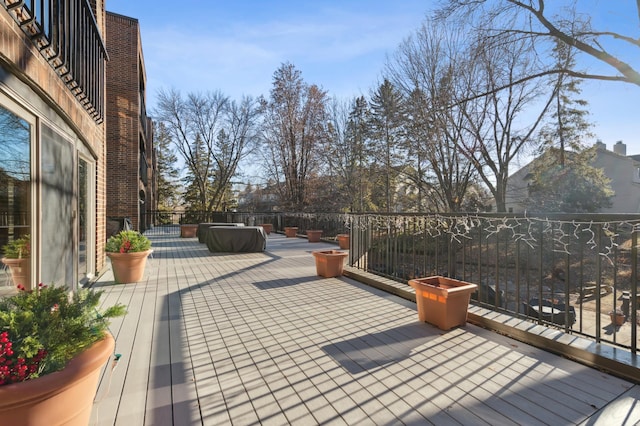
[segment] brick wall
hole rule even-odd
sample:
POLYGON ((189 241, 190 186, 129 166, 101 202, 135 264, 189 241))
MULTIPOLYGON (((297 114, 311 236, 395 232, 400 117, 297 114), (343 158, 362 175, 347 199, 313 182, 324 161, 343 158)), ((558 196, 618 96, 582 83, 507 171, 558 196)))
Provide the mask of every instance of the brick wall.
POLYGON ((116 218, 127 217, 131 219, 134 229, 138 229, 139 205, 139 172, 141 127, 139 110, 140 76, 139 76, 141 53, 138 20, 107 12, 105 17, 106 27, 106 43, 109 59, 106 69, 106 153, 107 159, 106 216, 116 218))
MULTIPOLYGON (((1 65, 17 76, 27 85, 71 127, 82 141, 96 155, 96 231, 95 235, 96 247, 96 271, 100 271, 104 267, 105 261, 103 249, 105 226, 104 195, 105 169, 105 124, 98 124, 92 119, 55 72, 5 9, 0 6, 0 61, 1 65)), ((104 2, 100 0, 95 0, 96 10, 104 8, 104 2)))

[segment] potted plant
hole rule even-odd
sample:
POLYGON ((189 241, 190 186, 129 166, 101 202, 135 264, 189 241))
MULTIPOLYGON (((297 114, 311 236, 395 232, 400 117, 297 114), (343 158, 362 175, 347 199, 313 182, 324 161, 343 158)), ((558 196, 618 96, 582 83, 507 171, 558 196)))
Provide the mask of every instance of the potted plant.
POLYGON ((308 240, 308 242, 312 243, 319 242, 323 231, 321 230, 307 230, 306 232, 308 240))
POLYGON ((181 224, 180 227, 181 234, 181 238, 192 238, 196 237, 198 226, 198 224, 181 224))
POLYGON ((10 242, 3 247, 4 256, 2 259, 2 263, 8 266, 10 270, 13 282, 16 285, 20 284, 27 289, 31 289, 30 256, 31 251, 30 236, 28 234, 10 242))
POLYGON ((270 223, 265 223, 258 225, 261 226, 264 230, 266 235, 270 235, 273 229, 273 225, 270 223))
POLYGON ((115 235, 111 236, 108 240, 105 247, 106 254, 111 260, 112 268, 116 283, 133 283, 141 281, 144 274, 147 256, 152 253, 151 246, 151 242, 148 238, 137 231, 131 230, 124 230, 115 235))
POLYGON ((468 307, 471 293, 477 290, 476 284, 466 282, 441 276, 431 276, 433 277, 420 278, 409 280, 409 285, 415 289, 417 307, 419 320, 423 322, 427 322, 435 325, 442 330, 448 330, 455 326, 461 326, 466 324, 468 307))
POLYGON ((293 238, 297 236, 298 227, 284 227, 285 235, 288 238, 293 238))
POLYGON ((114 340, 108 329, 110 318, 126 314, 124 305, 116 305, 100 311, 98 309, 102 292, 82 289, 70 295, 67 287, 45 286, 41 284, 36 290, 27 290, 20 285, 18 294, 0 300, 0 418, 3 425, 45 424, 88 425, 101 369, 113 354, 114 340))
POLYGON ((324 250, 322 251, 317 251, 311 252, 315 259, 317 275, 322 276, 327 278, 341 276, 344 268, 344 262, 348 254, 348 253, 337 250, 324 250))
POLYGON ((350 247, 350 235, 348 234, 338 234, 336 237, 338 241, 340 250, 341 249, 349 249, 350 247))
POLYGON ((620 326, 624 324, 625 320, 625 316, 622 310, 618 308, 614 310, 609 312, 611 323, 617 326, 620 326))

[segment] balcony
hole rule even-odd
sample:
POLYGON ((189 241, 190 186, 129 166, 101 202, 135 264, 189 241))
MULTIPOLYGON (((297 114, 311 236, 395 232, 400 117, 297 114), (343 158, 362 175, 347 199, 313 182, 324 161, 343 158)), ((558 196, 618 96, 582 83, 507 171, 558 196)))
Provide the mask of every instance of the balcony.
MULTIPOLYGON (((108 272, 94 285, 105 291, 105 303, 121 302, 128 305, 128 316, 114 320, 111 329, 116 339, 116 352, 123 354, 115 369, 108 368, 103 377, 93 412, 92 424, 270 424, 572 424, 620 419, 633 425, 640 420, 640 387, 630 382, 471 324, 445 332, 417 320, 415 303, 347 277, 323 279, 317 276, 311 251, 337 247, 329 242, 309 243, 305 238, 286 238, 272 232, 265 253, 213 254, 196 239, 179 238, 179 226, 157 224, 149 234, 155 250, 147 268, 146 279, 138 284, 114 285, 108 272)), ((513 317, 510 325, 563 333, 558 330, 513 317)), ((474 305, 474 315, 496 321, 503 315, 474 305)), ((247 220, 270 221, 279 226, 278 217, 260 218, 248 215, 247 220)), ((350 267, 352 274, 369 273, 350 267)), ((399 292, 408 286, 397 282, 399 292)), ((565 338, 556 333, 555 339, 560 342, 565 338)), ((302 223, 311 217, 297 217, 302 223)))
POLYGON ((67 87, 93 119, 99 124, 104 120, 104 86, 106 49, 90 6, 87 0, 0 0, 3 5, 30 39, 67 87))

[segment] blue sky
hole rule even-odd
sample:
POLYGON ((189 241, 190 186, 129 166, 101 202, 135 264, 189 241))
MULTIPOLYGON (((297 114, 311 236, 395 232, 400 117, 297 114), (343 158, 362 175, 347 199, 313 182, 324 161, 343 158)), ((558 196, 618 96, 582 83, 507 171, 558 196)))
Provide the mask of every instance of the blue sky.
MULTIPOLYGON (((312 1, 294 0, 184 0, 177 2, 150 0, 106 0, 106 10, 139 19, 148 81, 148 107, 152 110, 159 88, 175 88, 184 93, 200 91, 218 90, 234 99, 240 99, 241 95, 268 96, 274 71, 284 62, 291 62, 300 70, 304 81, 319 85, 333 96, 345 98, 368 93, 379 82, 386 59, 409 34, 417 29, 435 1, 429 0, 318 0, 312 1)), ((627 144, 627 154, 640 154, 640 123, 638 111, 640 87, 622 83, 588 82, 583 85, 583 98, 589 102, 595 134, 610 148, 620 139, 627 144)), ((638 17, 631 0, 615 0, 615 6, 609 6, 609 0, 579 0, 588 3, 595 25, 603 29, 626 31, 639 37, 638 17), (628 4, 626 11, 613 10, 623 3, 628 4)), ((602 66, 595 62, 589 65, 593 71, 602 66)), ((640 66, 640 60, 633 65, 640 66)))

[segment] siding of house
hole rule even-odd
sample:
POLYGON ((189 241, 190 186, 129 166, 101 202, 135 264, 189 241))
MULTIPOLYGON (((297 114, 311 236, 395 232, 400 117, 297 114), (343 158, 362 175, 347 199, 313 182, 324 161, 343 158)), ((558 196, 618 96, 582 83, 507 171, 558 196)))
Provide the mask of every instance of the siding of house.
MULTIPOLYGON (((593 166, 598 168, 602 168, 606 176, 611 180, 610 185, 615 194, 612 200, 612 207, 601 210, 601 213, 640 213, 640 177, 638 173, 640 169, 640 163, 630 156, 623 155, 626 149, 618 143, 615 147, 617 152, 607 150, 605 145, 599 141, 593 166)), ((527 197, 527 185, 530 163, 522 168, 509 177, 506 201, 507 211, 512 211, 519 214, 524 211, 520 203, 527 197)))

